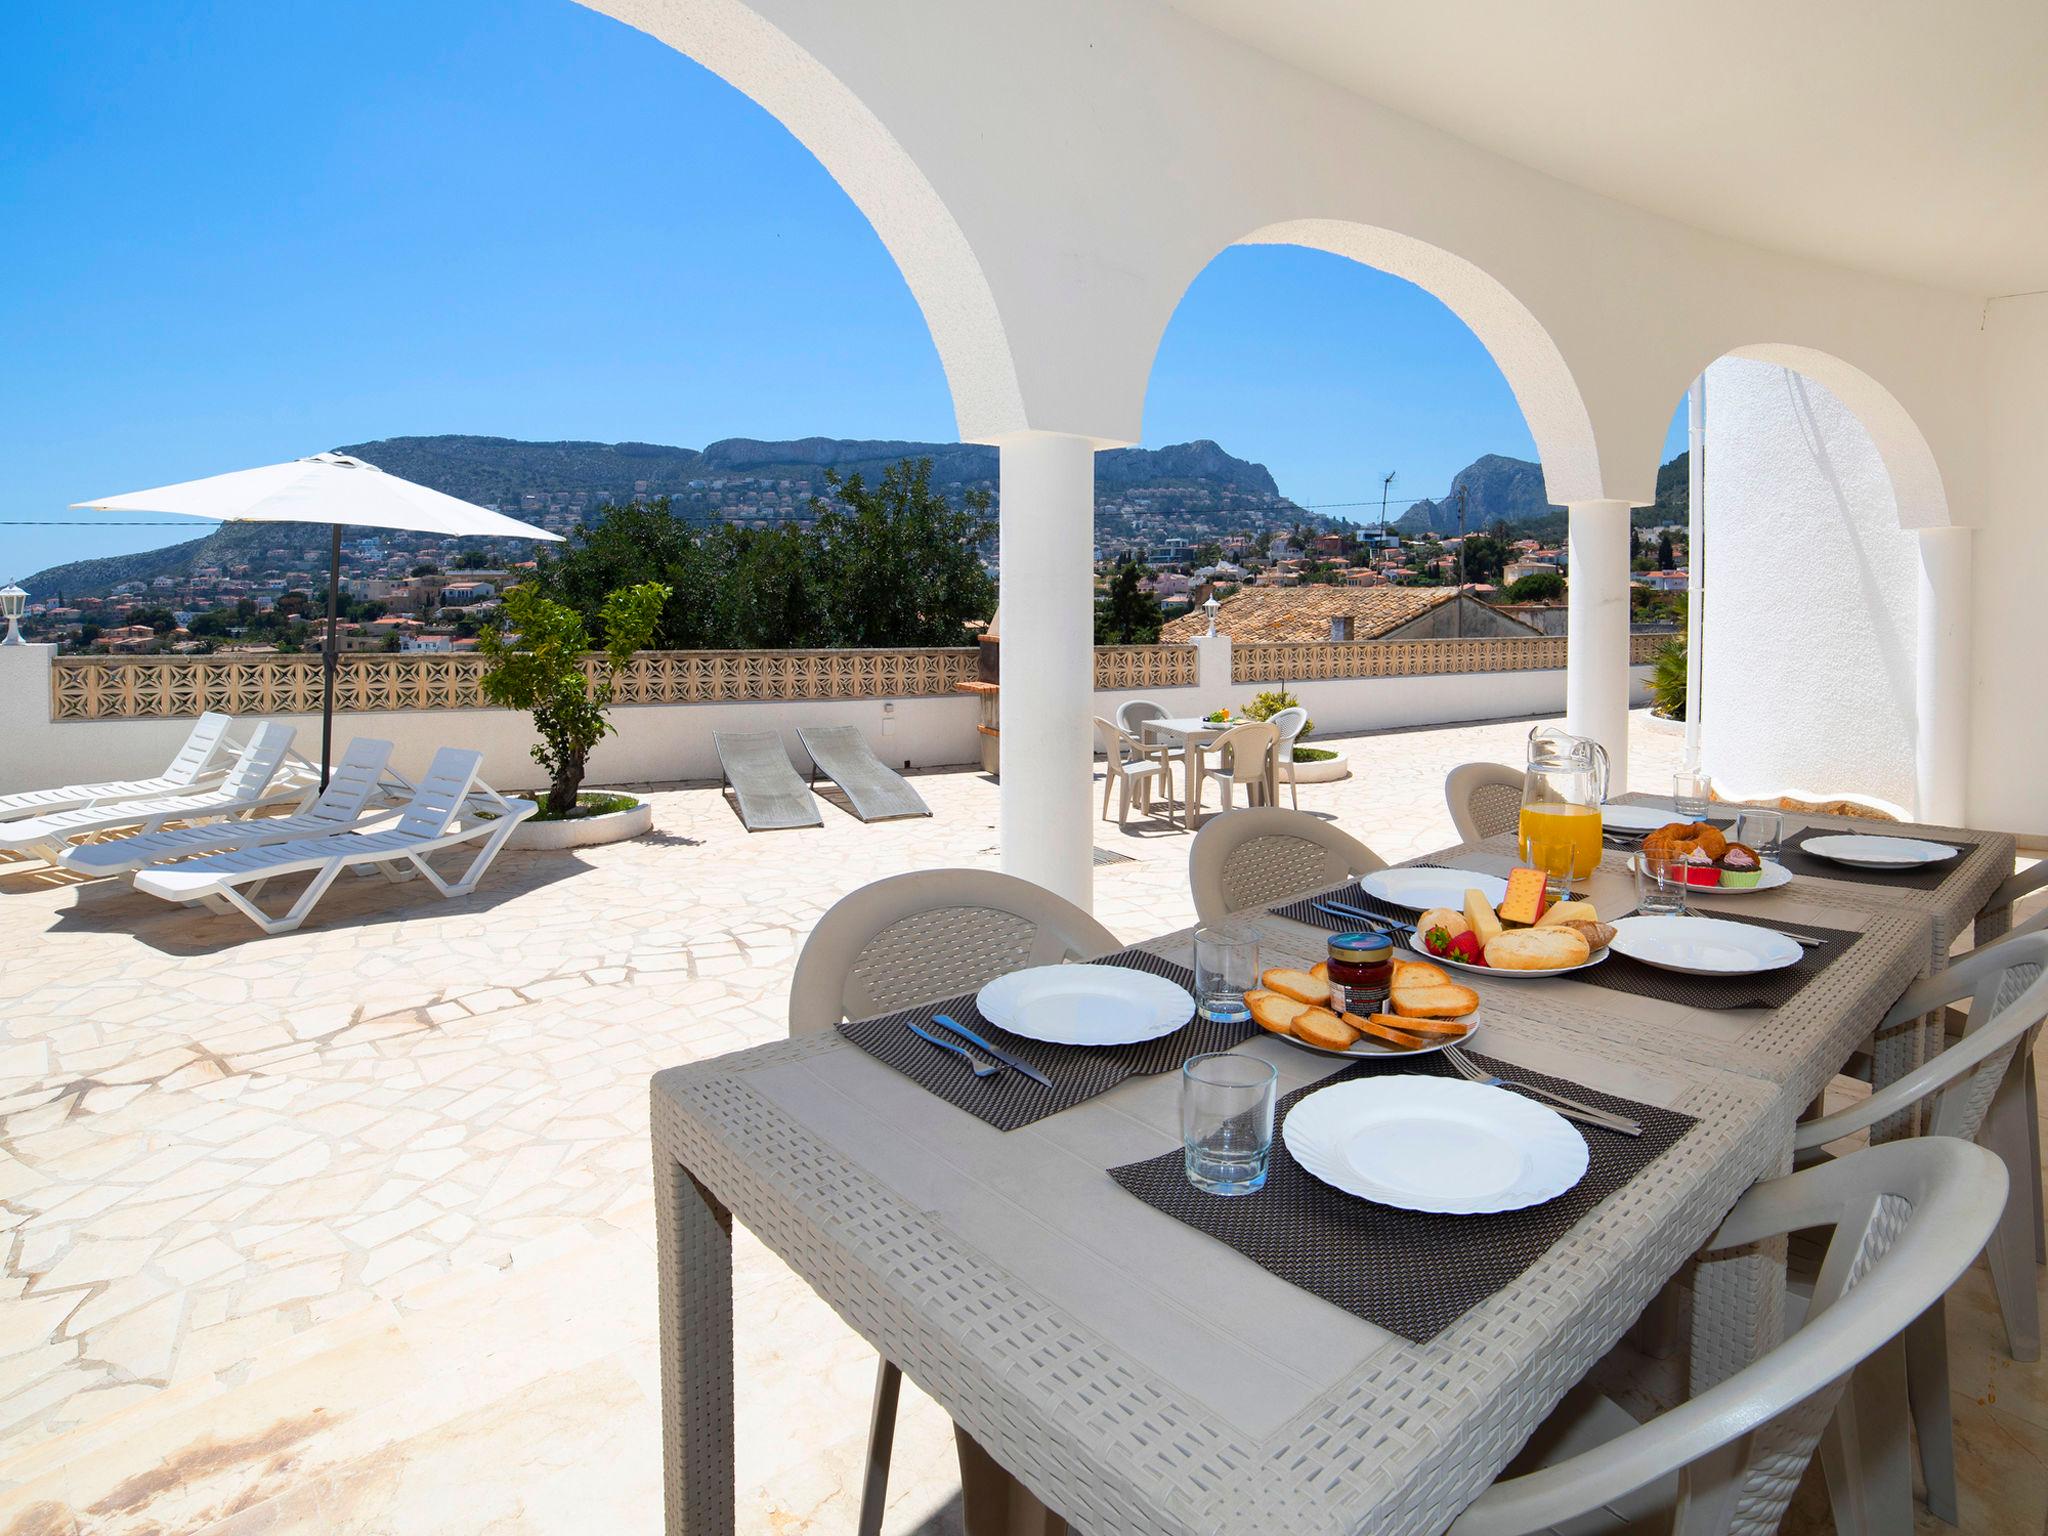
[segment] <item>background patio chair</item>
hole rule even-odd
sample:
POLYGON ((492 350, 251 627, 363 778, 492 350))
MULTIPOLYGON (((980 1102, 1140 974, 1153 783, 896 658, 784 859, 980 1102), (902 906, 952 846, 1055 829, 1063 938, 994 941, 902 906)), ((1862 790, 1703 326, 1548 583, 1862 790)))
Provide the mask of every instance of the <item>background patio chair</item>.
POLYGON ((1190 854, 1189 877, 1198 917, 1204 924, 1218 921, 1231 913, 1266 906, 1282 899, 1336 886, 1350 879, 1387 867, 1387 863, 1361 842, 1319 818, 1297 811, 1271 806, 1230 812, 1207 821, 1196 835, 1190 854))
POLYGON ((1163 705, 1148 699, 1133 699, 1121 704, 1115 712, 1115 723, 1117 727, 1143 744, 1148 745, 1143 728, 1146 721, 1170 717, 1170 711, 1163 705))
MULTIPOLYGON (((910 873, 880 880, 843 897, 818 920, 798 957, 790 991, 789 1030, 792 1036, 832 1028, 838 1023, 976 990, 990 979, 1029 966, 1095 958, 1121 948, 1117 937, 1078 907, 1027 881, 991 871, 955 868, 910 873)), ((901 1379, 899 1368, 885 1357, 879 1362, 858 1528, 859 1536, 880 1533, 901 1379)))
POLYGON ((1886 1346, 1946 1293, 1988 1238, 2006 1194, 2004 1167, 1985 1150, 1954 1139, 1933 1137, 1885 1145, 1755 1186, 1742 1197, 1707 1246, 1709 1251, 1740 1248, 1793 1232, 1824 1228, 1832 1231, 1803 1326, 1770 1352, 1698 1396, 1642 1424, 1585 1384, 1572 1390, 1497 1482, 1473 1501, 1448 1528, 1452 1536, 1520 1536, 1561 1527, 1576 1531, 1656 1528, 1681 1536, 1776 1530, 1852 1368, 1886 1346))
POLYGON ((1163 802, 1169 826, 1173 821, 1171 749, 1164 745, 1146 746, 1108 719, 1097 717, 1094 723, 1105 757, 1104 793, 1101 817, 1107 819, 1112 788, 1118 799, 1117 821, 1120 828, 1127 824, 1135 788, 1140 809, 1151 815, 1155 788, 1163 802))
POLYGON ((1248 722, 1228 728, 1209 742, 1196 745, 1191 756, 1192 770, 1186 789, 1186 806, 1190 820, 1202 811, 1206 784, 1214 779, 1220 786, 1223 811, 1232 808, 1234 791, 1242 786, 1248 805, 1272 806, 1276 802, 1278 781, 1276 748, 1279 734, 1273 725, 1263 722, 1248 722))
POLYGON ((208 787, 222 775, 231 716, 210 710, 199 715, 185 741, 163 774, 148 778, 75 785, 22 792, 0 796, 0 821, 106 802, 170 794, 208 787))
POLYGON ((1300 706, 1291 706, 1272 714, 1267 722, 1274 727, 1278 735, 1275 752, 1277 778, 1289 786, 1293 808, 1299 810, 1299 794, 1294 772, 1294 750, 1301 732, 1308 725, 1309 717, 1307 710, 1300 706))
POLYGON ((1476 841, 1517 830, 1525 780, 1524 772, 1503 765, 1482 762, 1459 765, 1445 780, 1446 803, 1461 841, 1476 841))

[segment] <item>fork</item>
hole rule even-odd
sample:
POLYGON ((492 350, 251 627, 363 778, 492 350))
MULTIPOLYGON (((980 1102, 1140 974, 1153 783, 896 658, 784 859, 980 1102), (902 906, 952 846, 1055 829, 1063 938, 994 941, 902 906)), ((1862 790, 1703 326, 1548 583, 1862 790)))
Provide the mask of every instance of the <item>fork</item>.
POLYGON ((1002 1069, 997 1064, 983 1060, 962 1046, 931 1033, 913 1021, 906 1020, 906 1027, 925 1040, 959 1056, 968 1063, 977 1079, 986 1079, 1002 1069))
POLYGON ((1486 1072, 1455 1046, 1447 1046, 1441 1053, 1459 1075, 1471 1082, 1503 1089, 1517 1089, 1550 1101, 1566 1117, 1606 1128, 1628 1136, 1639 1137, 1643 1129, 1637 1121, 1581 1102, 1532 1084, 1505 1079, 1486 1072))

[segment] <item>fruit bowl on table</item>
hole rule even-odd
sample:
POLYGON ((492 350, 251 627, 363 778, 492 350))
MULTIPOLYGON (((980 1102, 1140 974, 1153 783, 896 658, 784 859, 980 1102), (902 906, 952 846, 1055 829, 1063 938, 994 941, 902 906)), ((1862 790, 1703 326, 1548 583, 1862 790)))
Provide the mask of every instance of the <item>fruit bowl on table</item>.
MULTIPOLYGON (((1599 965, 1607 959, 1609 951, 1606 947, 1591 950, 1585 959, 1557 967, 1495 967, 1482 961, 1476 964, 1453 955, 1440 954, 1425 948, 1422 937, 1411 933, 1406 942, 1410 949, 1429 962, 1472 973, 1514 979, 1541 979, 1567 975, 1599 965)), ((1533 933, 1542 931, 1535 929, 1516 929, 1508 932, 1533 933)))

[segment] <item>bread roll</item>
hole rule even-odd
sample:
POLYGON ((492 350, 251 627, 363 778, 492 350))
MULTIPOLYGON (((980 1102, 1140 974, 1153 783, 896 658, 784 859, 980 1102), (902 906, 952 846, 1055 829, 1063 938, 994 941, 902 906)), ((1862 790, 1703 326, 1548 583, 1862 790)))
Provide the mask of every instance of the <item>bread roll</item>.
POLYGON ((1484 954, 1488 967, 1503 970, 1539 970, 1560 969, 1583 964, 1590 956, 1590 947, 1585 937, 1570 926, 1534 928, 1504 932, 1486 944, 1484 954))
POLYGON ((1462 913, 1445 908, 1436 908, 1423 911, 1416 920, 1415 927, 1418 935, 1426 936, 1434 929, 1441 926, 1452 939, 1470 930, 1470 924, 1462 913))

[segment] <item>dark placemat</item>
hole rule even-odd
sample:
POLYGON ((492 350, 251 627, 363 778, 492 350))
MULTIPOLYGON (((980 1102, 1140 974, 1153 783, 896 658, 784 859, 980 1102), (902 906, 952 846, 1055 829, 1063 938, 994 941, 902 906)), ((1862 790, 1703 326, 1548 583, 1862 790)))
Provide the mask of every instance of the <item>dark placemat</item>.
MULTIPOLYGON (((1639 845, 1649 832, 1603 825, 1603 841, 1609 845, 1634 847, 1639 845)), ((1732 836, 1736 821, 1734 816, 1720 817, 1710 815, 1704 819, 1724 833, 1732 836)), ((1669 817, 1669 822, 1679 822, 1691 820, 1672 812, 1669 817)))
MULTIPOLYGON (((1373 925, 1321 911, 1316 902, 1334 900, 1412 927, 1418 912, 1414 909, 1367 894, 1359 882, 1352 882, 1344 887, 1272 906, 1265 909, 1275 915, 1335 933, 1370 929, 1373 925)), ((1412 867, 1440 867, 1432 864, 1412 867)), ((1401 937, 1396 933, 1397 947, 1401 937)))
POLYGON ((1604 963, 1572 974, 1571 979, 1585 984, 1710 1010, 1780 1007, 1794 999, 1812 980, 1846 952, 1860 937, 1859 933, 1779 920, 1744 916, 1717 910, 1703 915, 1825 941, 1817 948, 1803 948, 1801 958, 1789 967, 1750 976, 1722 977, 1693 976, 1656 967, 1612 951, 1604 963))
MULTIPOLYGON (((1386 1070, 1364 1063, 1280 1099, 1268 1183, 1256 1194, 1220 1198, 1198 1192, 1187 1181, 1181 1149, 1107 1171, 1135 1197, 1234 1249, 1279 1278, 1415 1343, 1424 1343, 1532 1266, 1589 1211, 1678 1142, 1697 1122, 1683 1113, 1634 1102, 1468 1052, 1470 1059, 1505 1079, 1537 1084, 1636 1119, 1644 1128, 1640 1139, 1574 1122, 1591 1149, 1588 1171, 1576 1187, 1549 1202, 1517 1211, 1475 1215, 1443 1215, 1395 1209, 1338 1191, 1305 1172, 1288 1153, 1277 1128, 1304 1095, 1333 1083, 1386 1070)), ((1403 1062, 1398 1075, 1454 1076, 1438 1054, 1403 1062)))
MULTIPOLYGON (((1176 1070, 1192 1055, 1232 1048, 1257 1030, 1251 1023, 1215 1023, 1197 1016, 1179 1030, 1158 1039, 1121 1046, 1097 1047, 1064 1046, 1026 1039, 998 1028, 976 1009, 973 993, 865 1020, 839 1024, 839 1031, 856 1045, 940 1097, 1004 1131, 1019 1128, 1093 1098, 1132 1077, 1176 1070), (988 1078, 977 1078, 961 1058, 928 1042, 906 1027, 906 1020, 927 1027, 942 1012, 998 1047, 1041 1070, 1054 1084, 1049 1088, 1008 1067, 988 1078)), ((1160 975, 1192 991, 1193 975, 1188 968, 1144 950, 1130 950, 1096 961, 1160 975)))
MULTIPOLYGON (((1919 890, 1937 890, 1955 871, 1959 863, 1980 845, 1947 837, 1918 840, 1942 842, 1959 850, 1956 857, 1899 871, 1868 869, 1846 865, 1804 851, 1803 844, 1809 838, 1841 834, 1844 829, 1809 828, 1784 836, 1778 861, 1794 875, 1841 882, 1919 890)), ((1881 836, 1904 835, 1875 830, 1867 835, 1881 836)))

